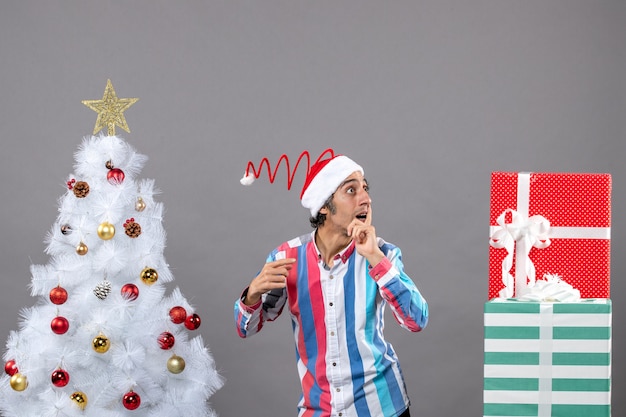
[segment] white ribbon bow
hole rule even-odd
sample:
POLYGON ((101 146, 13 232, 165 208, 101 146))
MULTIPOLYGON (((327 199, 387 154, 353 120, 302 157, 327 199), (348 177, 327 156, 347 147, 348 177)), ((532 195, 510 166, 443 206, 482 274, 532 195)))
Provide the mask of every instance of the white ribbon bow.
POLYGON ((580 291, 564 281, 562 281, 560 275, 545 273, 542 279, 538 279, 533 286, 529 286, 525 288, 517 295, 517 299, 521 301, 552 302, 577 302, 581 301, 580 295, 580 291))
POLYGON ((529 218, 513 209, 506 209, 497 219, 498 226, 490 237, 490 245, 495 248, 506 248, 507 254, 502 263, 502 279, 505 287, 500 292, 500 297, 509 298, 513 297, 515 291, 528 285, 535 285, 535 267, 528 255, 533 247, 543 249, 550 245, 548 234, 550 230, 550 222, 544 217, 540 215, 534 215, 529 218), (514 252, 516 256, 515 278, 509 272, 512 268, 514 252), (511 223, 506 223, 506 214, 511 212, 512 218, 511 223))

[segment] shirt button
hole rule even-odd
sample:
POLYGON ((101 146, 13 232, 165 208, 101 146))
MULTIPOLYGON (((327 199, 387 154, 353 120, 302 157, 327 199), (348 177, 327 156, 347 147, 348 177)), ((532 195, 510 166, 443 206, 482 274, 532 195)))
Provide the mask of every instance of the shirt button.
POLYGON ((331 336, 334 336, 335 334, 334 330, 333 332, 332 330, 330 333, 331 336))
POLYGON ((330 306, 332 307, 333 306, 333 302, 330 302, 329 305, 330 306))
POLYGON ((341 391, 341 388, 336 388, 336 391, 339 392, 341 391))
POLYGON ((337 366, 337 363, 335 362, 332 363, 333 366, 337 366))
POLYGON ((334 279, 334 277, 335 276, 331 275, 330 274, 329 279, 333 280, 331 279, 334 279))
POLYGON ((344 414, 341 412, 337 414, 339 415, 338 416, 340 417, 344 414))

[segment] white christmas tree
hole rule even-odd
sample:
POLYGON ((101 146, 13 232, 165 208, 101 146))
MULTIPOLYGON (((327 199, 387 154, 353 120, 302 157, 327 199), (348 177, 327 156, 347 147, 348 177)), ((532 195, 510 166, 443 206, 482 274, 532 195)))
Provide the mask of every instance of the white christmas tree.
POLYGON ((93 136, 85 138, 75 154, 75 172, 67 177, 67 192, 59 200, 59 215, 48 236, 46 252, 50 257, 48 265, 31 265, 31 294, 38 299, 34 307, 22 309, 18 331, 11 331, 4 356, 6 373, 0 380, 0 411, 4 417, 123 416, 173 417, 178 416, 216 416, 207 400, 224 382, 215 369, 214 360, 199 334, 194 335, 202 320, 177 287, 168 292, 166 284, 175 280, 163 255, 166 235, 162 223, 163 205, 155 200, 154 180, 136 179, 148 159, 115 134, 115 125, 129 131, 122 113, 138 99, 118 99, 109 80, 103 99, 83 102, 99 113, 93 136), (108 135, 95 134, 104 127, 108 127, 108 135))

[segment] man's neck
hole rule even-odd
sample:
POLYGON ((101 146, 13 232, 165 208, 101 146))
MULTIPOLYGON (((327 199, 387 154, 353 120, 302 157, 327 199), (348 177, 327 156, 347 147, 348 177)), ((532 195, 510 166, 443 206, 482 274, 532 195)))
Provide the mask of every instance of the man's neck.
POLYGON ((349 245, 352 239, 344 234, 330 231, 330 230, 322 226, 317 229, 315 235, 315 242, 317 247, 321 254, 323 260, 328 266, 332 266, 334 262, 334 257, 349 245))

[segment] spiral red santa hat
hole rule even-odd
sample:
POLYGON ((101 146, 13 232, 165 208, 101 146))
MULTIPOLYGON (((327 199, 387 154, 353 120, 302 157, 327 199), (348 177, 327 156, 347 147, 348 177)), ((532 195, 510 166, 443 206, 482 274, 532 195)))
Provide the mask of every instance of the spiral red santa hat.
POLYGON ((358 171, 364 174, 363 168, 345 155, 336 155, 333 149, 329 148, 322 152, 312 165, 309 151, 303 151, 298 158, 292 172, 287 154, 281 155, 273 169, 267 157, 263 158, 259 164, 257 169, 252 161, 248 162, 244 175, 240 182, 244 185, 250 185, 261 175, 264 164, 266 166, 270 183, 274 182, 280 164, 284 160, 287 171, 287 188, 290 189, 296 172, 302 160, 306 158, 307 168, 305 180, 300 196, 301 204, 310 211, 311 215, 315 217, 327 200, 344 180, 354 172, 358 171))

